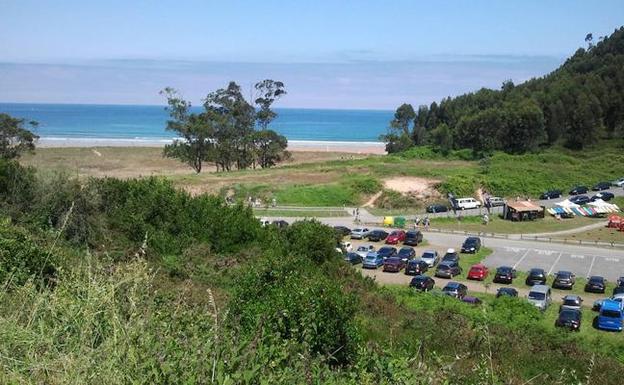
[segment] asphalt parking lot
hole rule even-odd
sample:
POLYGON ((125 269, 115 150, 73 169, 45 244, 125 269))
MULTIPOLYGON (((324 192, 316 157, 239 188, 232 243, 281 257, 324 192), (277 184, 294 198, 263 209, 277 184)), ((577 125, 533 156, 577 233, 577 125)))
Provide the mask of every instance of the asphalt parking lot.
POLYGON ((505 265, 514 267, 519 271, 527 271, 533 268, 543 268, 548 274, 553 274, 560 270, 570 271, 581 277, 588 277, 594 275, 600 275, 612 281, 624 275, 624 258, 601 253, 602 250, 597 248, 589 253, 557 251, 549 249, 547 243, 533 248, 511 246, 495 247, 493 253, 483 261, 486 266, 494 268, 505 265))

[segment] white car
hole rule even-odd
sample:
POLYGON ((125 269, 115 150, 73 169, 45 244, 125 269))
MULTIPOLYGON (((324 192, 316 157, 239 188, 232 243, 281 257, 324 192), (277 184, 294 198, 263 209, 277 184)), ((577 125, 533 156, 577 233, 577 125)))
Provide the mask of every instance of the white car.
POLYGON ((364 239, 368 233, 371 231, 367 228, 357 228, 352 230, 350 235, 351 239, 364 239))
POLYGON ((503 206, 506 204, 506 200, 504 198, 500 197, 491 197, 490 199, 490 203, 491 207, 494 207, 503 206))
POLYGON ((617 179, 611 182, 612 185, 620 187, 624 187, 624 177, 617 179))
POLYGON ((440 258, 438 252, 434 250, 428 250, 424 251, 420 258, 423 261, 430 267, 432 267, 438 263, 440 258))
POLYGON ((363 258, 365 258, 368 253, 374 251, 375 251, 375 247, 372 245, 361 245, 356 249, 355 253, 359 255, 363 258))
POLYGON ((462 210, 469 209, 473 209, 481 207, 482 203, 479 201, 473 198, 457 198, 455 202, 456 208, 462 210))

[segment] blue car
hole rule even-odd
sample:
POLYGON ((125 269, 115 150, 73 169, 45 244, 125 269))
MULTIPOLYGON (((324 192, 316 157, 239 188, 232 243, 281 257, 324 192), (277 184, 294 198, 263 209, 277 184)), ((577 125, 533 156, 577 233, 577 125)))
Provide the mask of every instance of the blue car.
POLYGON ((602 304, 599 315, 597 321, 597 327, 602 330, 618 331, 622 331, 622 327, 624 318, 624 314, 621 303, 616 301, 610 300, 605 300, 602 304))
POLYGON ((366 255, 366 256, 363 261, 363 268, 374 269, 375 269, 383 265, 384 261, 384 258, 376 252, 371 252, 366 255))

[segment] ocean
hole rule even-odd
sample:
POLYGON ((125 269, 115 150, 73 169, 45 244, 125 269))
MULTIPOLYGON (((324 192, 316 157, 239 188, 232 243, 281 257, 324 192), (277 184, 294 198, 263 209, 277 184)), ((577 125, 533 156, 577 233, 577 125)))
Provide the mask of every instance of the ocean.
MULTIPOLYGON (((61 104, 32 104, 0 103, 0 113, 7 113, 12 116, 36 121, 40 124, 34 131, 43 139, 61 140, 84 139, 95 139, 100 140, 111 139, 141 141, 167 141, 175 137, 175 133, 164 130, 168 116, 163 106, 107 105, 61 104)), ((393 111, 367 110, 345 110, 277 108, 278 116, 269 127, 294 141, 359 142, 378 142, 379 135, 385 132, 393 115, 393 111)))

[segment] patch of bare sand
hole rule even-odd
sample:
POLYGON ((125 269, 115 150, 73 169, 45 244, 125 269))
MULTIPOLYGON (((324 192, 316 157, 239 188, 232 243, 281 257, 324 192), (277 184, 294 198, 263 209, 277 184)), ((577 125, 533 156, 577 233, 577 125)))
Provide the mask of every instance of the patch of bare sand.
POLYGON ((438 198, 441 196, 435 187, 441 182, 438 180, 416 177, 396 177, 384 180, 384 188, 396 191, 406 195, 412 196, 416 198, 423 199, 438 198))

